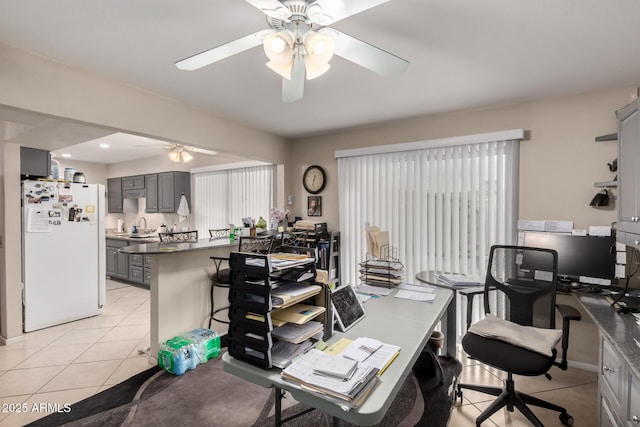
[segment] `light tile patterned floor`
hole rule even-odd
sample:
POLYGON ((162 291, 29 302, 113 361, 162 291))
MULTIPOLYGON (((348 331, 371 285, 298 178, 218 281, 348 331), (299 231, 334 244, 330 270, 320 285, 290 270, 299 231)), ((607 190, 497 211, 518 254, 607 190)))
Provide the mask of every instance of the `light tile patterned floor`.
POLYGON ((121 382, 150 367, 146 354, 140 354, 137 350, 149 348, 149 291, 107 279, 107 303, 98 316, 25 334, 23 341, 6 346, 0 346, 0 426, 21 426, 47 415, 58 405, 61 409, 65 403, 74 403, 121 382), (54 404, 46 408, 45 403, 54 404))
MULTIPOLYGON (((121 382, 149 367, 146 355, 137 351, 149 347, 149 291, 107 279, 107 304, 98 316, 26 334, 22 342, 0 347, 0 426, 21 426, 49 414, 52 407, 40 406, 45 403, 62 405, 79 401, 121 382)), ((574 426, 597 426, 597 374, 577 369, 562 371, 554 369, 552 382, 543 378, 516 378, 516 389, 564 405, 575 420, 574 426)), ((453 427, 475 427, 475 419, 491 402, 493 397, 465 390, 462 402, 457 401, 449 425, 453 427)), ((503 374, 458 354, 463 366, 462 382, 502 385, 503 374)), ((483 426, 517 427, 530 425, 520 413, 503 410, 491 417, 483 426)), ((533 409, 547 427, 562 426, 556 414, 545 410, 533 409)))

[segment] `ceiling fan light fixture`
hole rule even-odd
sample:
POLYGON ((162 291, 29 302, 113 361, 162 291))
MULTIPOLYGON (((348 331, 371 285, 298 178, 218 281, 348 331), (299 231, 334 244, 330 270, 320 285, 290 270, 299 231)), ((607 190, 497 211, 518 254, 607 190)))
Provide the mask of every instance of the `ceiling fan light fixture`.
POLYGON ((185 150, 183 150, 181 154, 182 159, 184 163, 191 161, 193 158, 193 156, 185 150))
POLYGON ((328 71, 331 67, 329 63, 315 63, 307 56, 305 56, 305 66, 306 76, 307 80, 311 80, 316 78, 322 75, 328 71))
POLYGON ((293 47, 294 45, 293 38, 287 31, 281 31, 279 32, 273 33, 266 36, 263 43, 263 47, 266 54, 270 61, 280 65, 285 65, 291 63, 293 56, 293 47))
POLYGON ((290 81, 292 73, 293 60, 288 63, 289 64, 283 65, 278 64, 273 61, 266 62, 266 65, 272 70, 286 79, 290 81))
POLYGON ((306 57, 308 57, 315 63, 326 63, 330 61, 335 51, 335 43, 333 38, 319 34, 313 31, 306 32, 304 39, 304 44, 306 52, 306 57))
POLYGON ((169 159, 172 161, 177 163, 180 162, 180 151, 177 149, 179 148, 173 148, 168 154, 169 159))

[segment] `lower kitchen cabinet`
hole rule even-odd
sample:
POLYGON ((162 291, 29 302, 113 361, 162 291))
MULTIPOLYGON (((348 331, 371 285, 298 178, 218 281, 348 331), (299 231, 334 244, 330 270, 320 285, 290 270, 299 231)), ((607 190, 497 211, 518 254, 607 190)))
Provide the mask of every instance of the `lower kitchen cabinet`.
POLYGON ((119 253, 117 249, 127 246, 139 244, 139 241, 129 241, 118 239, 106 239, 106 252, 107 256, 106 263, 106 274, 113 279, 124 280, 135 283, 150 285, 151 281, 151 256, 147 255, 119 253))

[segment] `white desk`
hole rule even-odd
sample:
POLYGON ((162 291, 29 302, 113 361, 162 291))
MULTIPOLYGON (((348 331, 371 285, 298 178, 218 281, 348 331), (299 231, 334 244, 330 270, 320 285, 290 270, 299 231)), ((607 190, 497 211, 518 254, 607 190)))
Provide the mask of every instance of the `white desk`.
MULTIPOLYGON (((303 390, 293 383, 285 381, 280 374, 280 369, 274 368, 265 370, 233 358, 227 352, 223 356, 223 369, 227 372, 264 387, 275 387, 278 394, 276 400, 276 425, 280 424, 280 415, 278 397, 281 390, 286 390, 298 401, 357 425, 371 425, 381 421, 404 382, 438 322, 443 318, 454 295, 453 291, 446 289, 436 289, 437 299, 432 303, 393 298, 397 290, 393 291, 389 296, 369 299, 365 304, 366 317, 345 333, 336 332, 328 342, 331 344, 343 337, 353 339, 360 336, 375 338, 383 342, 401 346, 401 353, 382 375, 379 382, 360 408, 345 412, 339 406, 324 399, 318 394, 303 390)), ((455 334, 455 330, 445 331, 446 336, 450 333, 455 334)))

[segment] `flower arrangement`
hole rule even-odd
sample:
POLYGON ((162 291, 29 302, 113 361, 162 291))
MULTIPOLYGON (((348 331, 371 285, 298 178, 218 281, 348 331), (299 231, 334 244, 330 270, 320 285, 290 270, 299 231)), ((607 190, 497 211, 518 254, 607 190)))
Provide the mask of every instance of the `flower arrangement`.
POLYGON ((273 226, 285 226, 291 212, 288 210, 284 210, 277 208, 271 208, 269 216, 270 220, 270 224, 273 226))

